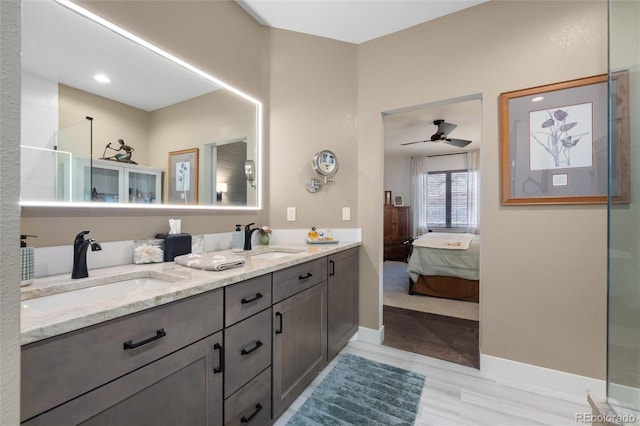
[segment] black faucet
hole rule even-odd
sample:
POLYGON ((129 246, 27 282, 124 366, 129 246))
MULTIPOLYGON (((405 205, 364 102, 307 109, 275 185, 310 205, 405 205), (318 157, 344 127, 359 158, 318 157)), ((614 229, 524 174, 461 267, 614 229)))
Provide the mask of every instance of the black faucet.
POLYGON ((88 234, 91 231, 82 231, 75 237, 74 246, 74 260, 72 274, 71 278, 74 279, 84 278, 89 277, 86 260, 87 250, 90 245, 92 251, 98 251, 102 250, 100 243, 93 239, 84 240, 84 235, 88 234))
POLYGON ((245 226, 244 249, 245 251, 252 250, 251 239, 253 232, 258 230, 260 228, 255 228, 251 229, 250 227, 256 223, 251 223, 245 226))

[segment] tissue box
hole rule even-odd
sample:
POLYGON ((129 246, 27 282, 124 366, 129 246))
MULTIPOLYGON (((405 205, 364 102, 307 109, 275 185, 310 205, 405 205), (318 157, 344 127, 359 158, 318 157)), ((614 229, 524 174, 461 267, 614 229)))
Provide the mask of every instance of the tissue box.
POLYGON ((163 239, 165 240, 164 249, 164 262, 172 262, 176 256, 187 254, 191 253, 192 247, 192 239, 191 234, 186 233, 174 234, 161 233, 156 235, 156 238, 163 239))

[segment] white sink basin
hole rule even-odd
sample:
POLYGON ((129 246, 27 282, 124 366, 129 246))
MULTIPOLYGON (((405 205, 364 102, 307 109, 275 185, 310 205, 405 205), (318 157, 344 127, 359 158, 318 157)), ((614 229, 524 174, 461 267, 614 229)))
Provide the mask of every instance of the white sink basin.
POLYGON ((253 259, 261 259, 268 260, 277 259, 282 257, 291 256, 295 254, 295 253, 290 252, 274 251, 264 253, 250 256, 253 259))
POLYGON ((152 277, 141 277, 139 278, 133 278, 123 279, 108 283, 58 293, 21 301, 22 310, 38 313, 57 311, 75 307, 99 304, 107 300, 124 297, 129 297, 135 294, 140 294, 146 291, 152 290, 173 285, 173 281, 152 277))

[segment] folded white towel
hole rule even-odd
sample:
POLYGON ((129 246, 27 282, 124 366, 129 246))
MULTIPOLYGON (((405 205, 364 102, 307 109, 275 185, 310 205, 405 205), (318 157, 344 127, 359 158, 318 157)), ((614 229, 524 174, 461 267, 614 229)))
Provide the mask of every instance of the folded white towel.
POLYGON ((451 249, 468 249, 472 240, 475 235, 466 233, 443 233, 432 232, 425 234, 413 241, 413 246, 434 248, 451 249))
POLYGON ((245 261, 243 257, 235 256, 228 257, 211 253, 195 254, 194 253, 178 256, 174 258, 174 262, 183 266, 199 269, 217 271, 222 271, 227 269, 239 267, 244 265, 245 261))

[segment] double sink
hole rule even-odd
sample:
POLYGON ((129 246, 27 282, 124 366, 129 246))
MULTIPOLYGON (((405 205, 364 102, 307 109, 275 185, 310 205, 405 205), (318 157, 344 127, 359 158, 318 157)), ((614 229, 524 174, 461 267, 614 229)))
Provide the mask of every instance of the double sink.
MULTIPOLYGON (((141 270, 136 272, 103 276, 98 279, 87 278, 87 279, 63 281, 54 288, 49 289, 49 294, 45 295, 35 294, 31 299, 27 294, 25 299, 21 301, 21 308, 23 312, 30 312, 36 314, 44 314, 90 304, 99 304, 105 301, 120 298, 126 300, 146 292, 162 289, 170 289, 174 284, 186 279, 182 276, 154 271, 141 270)), ((274 260, 295 255, 305 250, 284 248, 269 248, 256 254, 242 253, 248 260, 274 260)))

